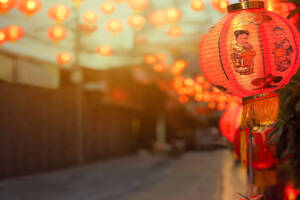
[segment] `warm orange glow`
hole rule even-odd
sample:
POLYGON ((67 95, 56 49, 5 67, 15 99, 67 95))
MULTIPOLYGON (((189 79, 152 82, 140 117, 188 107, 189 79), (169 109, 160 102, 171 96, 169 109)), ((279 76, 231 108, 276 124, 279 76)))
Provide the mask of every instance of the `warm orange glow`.
POLYGON ((148 0, 127 0, 127 2, 130 8, 135 11, 140 11, 145 10, 148 6, 149 8, 150 2, 149 0, 148 0))
POLYGON ((77 7, 80 6, 83 1, 86 1, 84 0, 72 0, 77 7))
POLYGON ((0 30, 0 45, 5 43, 7 40, 6 34, 4 30, 0 30))
POLYGON ((70 9, 64 5, 57 5, 53 7, 48 10, 48 14, 50 18, 51 18, 57 22, 60 23, 64 21, 69 17, 70 13, 70 9))
POLYGON ((218 103, 217 108, 219 110, 224 110, 226 108, 226 104, 222 102, 220 103, 218 103))
POLYGON ((159 53, 158 55, 157 53, 157 60, 160 62, 165 62, 168 56, 167 55, 163 53, 159 53))
POLYGON ((55 26, 51 28, 48 31, 48 37, 53 40, 53 41, 58 42, 66 38, 67 36, 67 31, 64 27, 60 26, 55 26))
POLYGON ((123 2, 125 0, 113 0, 114 3, 119 4, 123 2))
POLYGON ((102 56, 106 57, 111 55, 113 54, 113 50, 112 47, 111 47, 107 45, 100 45, 97 49, 97 53, 101 56, 102 56))
POLYGON ((229 4, 228 0, 212 0, 211 3, 213 7, 217 10, 222 13, 225 13, 227 11, 227 7, 229 4))
POLYGON ((196 81, 196 82, 201 84, 202 83, 205 81, 204 77, 200 75, 198 75, 198 77, 197 75, 195 79, 196 81))
POLYGON ((123 29, 123 25, 121 21, 116 19, 112 19, 112 20, 107 21, 105 25, 107 31, 112 32, 110 33, 116 34, 120 33, 123 29))
POLYGON ((157 63, 153 65, 153 69, 158 72, 162 72, 166 70, 167 68, 168 67, 164 64, 160 63, 157 63))
POLYGON ((193 10, 197 12, 199 12, 203 10, 205 5, 203 1, 204 0, 193 0, 190 2, 190 6, 192 9, 193 10))
POLYGON ((174 26, 173 26, 169 29, 168 34, 172 37, 179 37, 183 35, 183 31, 181 27, 176 25, 174 26))
POLYGON ((210 101, 211 97, 210 93, 208 92, 203 92, 203 101, 207 102, 210 101))
POLYGON ((150 65, 155 63, 156 61, 157 63, 157 59, 156 55, 152 54, 148 54, 144 56, 144 59, 145 63, 146 63, 150 65))
POLYGON ((18 7, 21 12, 29 16, 30 16, 36 13, 41 10, 42 5, 40 0, 21 0, 19 3, 19 7, 18 7))
POLYGON ((202 92, 203 91, 203 87, 201 85, 197 84, 195 84, 195 88, 196 92, 202 92))
POLYGON ((135 29, 136 30, 140 30, 143 26, 144 28, 145 22, 146 24, 146 20, 143 16, 139 15, 134 15, 129 17, 128 18, 128 25, 135 29))
POLYGON ((169 23, 175 23, 181 20, 182 17, 182 13, 179 9, 175 8, 170 8, 166 9, 166 12, 169 23))
POLYGON ((187 62, 184 60, 176 60, 173 65, 171 71, 173 74, 177 74, 182 73, 187 66, 187 62))
POLYGON ((188 78, 184 80, 184 84, 187 86, 193 86, 194 84, 194 80, 192 78, 188 78))
POLYGON ((92 11, 85 11, 83 14, 83 19, 86 23, 91 24, 93 24, 97 22, 98 18, 98 16, 96 12, 92 11))
POLYGON ((203 84, 203 88, 206 90, 210 90, 208 89, 212 86, 211 85, 208 81, 204 81, 203 84))
POLYGON ((148 16, 148 19, 149 23, 153 25, 158 28, 163 26, 168 22, 168 18, 165 10, 156 10, 152 11, 148 16))
POLYGON ((203 94, 201 93, 196 93, 194 99, 199 102, 203 101, 203 94))
POLYGON ((216 105, 216 103, 212 101, 208 102, 208 107, 211 109, 215 109, 216 105))
POLYGON ((109 15, 115 12, 115 8, 113 4, 108 2, 105 2, 101 4, 100 7, 100 11, 105 14, 108 15, 109 15))
POLYGON ((180 95, 179 98, 179 102, 182 103, 187 103, 189 100, 188 96, 182 95, 180 95))
POLYGON ((14 42, 22 38, 24 35, 25 34, 24 29, 17 25, 12 25, 5 27, 4 30, 5 33, 8 41, 13 42, 14 42))
POLYGON ((63 53, 59 53, 56 58, 57 62, 62 65, 64 65, 69 64, 72 60, 72 55, 70 53, 64 52, 63 53))
POLYGON ((80 27, 81 30, 88 35, 90 35, 95 32, 98 28, 98 26, 96 25, 85 24, 81 24, 80 27))
POLYGON ((5 13, 13 8, 14 8, 16 2, 14 1, 16 0, 0 0, 0 11, 1 13, 5 13))

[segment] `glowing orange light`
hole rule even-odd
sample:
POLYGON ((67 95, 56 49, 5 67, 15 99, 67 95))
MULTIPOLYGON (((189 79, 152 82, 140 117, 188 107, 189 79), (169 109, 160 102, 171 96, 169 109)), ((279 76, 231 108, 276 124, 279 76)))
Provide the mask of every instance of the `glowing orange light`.
POLYGON ((57 22, 60 23, 64 21, 69 17, 70 13, 70 9, 64 5, 57 5, 53 7, 48 10, 48 14, 50 18, 51 18, 57 22))
POLYGON ((156 55, 152 54, 148 54, 144 56, 144 61, 148 64, 155 64, 153 63, 157 62, 157 58, 156 55))
POLYGON ((157 53, 157 60, 160 62, 165 62, 165 60, 166 60, 168 56, 167 55, 163 53, 159 53, 158 55, 157 53))
POLYGON ((192 9, 193 10, 197 12, 199 12, 204 9, 205 4, 204 4, 203 0, 193 0, 190 2, 190 6, 192 9))
POLYGON ((116 34, 120 33, 123 29, 123 25, 121 21, 119 20, 113 19, 111 20, 106 22, 105 26, 107 30, 108 31, 114 34, 116 34))
POLYGON ((167 69, 166 65, 165 65, 161 63, 158 63, 153 65, 153 69, 158 72, 162 72, 166 70, 167 69))
POLYGON ((7 40, 6 34, 4 30, 0 30, 0 45, 5 43, 7 40))
POLYGON ((42 5, 40 0, 21 0, 19 3, 19 7, 18 7, 20 11, 28 16, 30 16, 36 13, 41 10, 42 5))
POLYGON ((222 13, 225 13, 227 11, 227 7, 229 4, 228 0, 212 0, 211 3, 213 7, 217 10, 222 13))
POLYGON ((180 95, 179 98, 179 102, 182 103, 187 103, 189 100, 188 96, 182 95, 180 95))
POLYGON ((203 92, 203 101, 207 102, 210 101, 211 97, 210 93, 208 92, 203 92))
POLYGON ((15 0, 0 0, 0 11, 1 13, 5 13, 12 9, 13 7, 14 9, 15 4, 15 0))
POLYGON ((208 106, 210 109, 214 109, 216 107, 216 103, 212 101, 211 100, 208 104, 208 106))
POLYGON ((179 9, 175 8, 168 8, 167 10, 166 8, 166 13, 169 23, 175 23, 181 20, 182 16, 182 12, 179 9))
POLYGON ((24 35, 25 34, 24 29, 19 26, 15 25, 11 25, 6 27, 5 26, 4 31, 5 33, 8 41, 13 42, 14 42, 22 38, 24 35))
POLYGON ((108 15, 109 15, 115 12, 115 8, 113 4, 108 2, 105 2, 101 4, 100 7, 100 11, 105 14, 108 15))
POLYGON ((168 18, 165 10, 155 10, 151 12, 148 16, 148 20, 150 24, 154 25, 154 26, 159 28, 160 27, 164 25, 168 22, 168 18))
POLYGON ((149 0, 148 0, 127 0, 127 2, 130 8, 135 11, 140 11, 145 10, 148 6, 149 8, 150 2, 149 0))
POLYGON ((198 76, 197 75, 195 79, 197 83, 203 83, 205 80, 203 76, 199 75, 198 76))
POLYGON ((197 84, 195 84, 195 90, 198 92, 202 92, 203 91, 203 87, 201 85, 197 84))
POLYGON ((211 85, 208 81, 204 81, 203 83, 203 87, 206 91, 207 90, 211 87, 211 85))
POLYGON ((194 84, 194 80, 192 78, 188 78, 184 80, 184 84, 187 86, 193 86, 194 84))
POLYGON ((224 110, 226 108, 226 104, 222 102, 220 102, 219 104, 218 102, 217 109, 220 110, 224 110))
POLYGON ((194 99, 199 102, 203 101, 203 94, 201 93, 196 93, 194 99))
POLYGON ((58 42, 66 38, 67 36, 67 31, 64 27, 60 26, 53 26, 55 27, 51 27, 48 31, 48 37, 53 40, 53 41, 58 42))
POLYGON ((111 55, 113 54, 113 50, 112 47, 111 47, 107 45, 100 45, 97 49, 97 53, 101 56, 102 56, 106 57, 111 55))
POLYGON ((128 25, 135 29, 135 30, 139 30, 145 25, 146 21, 146 20, 143 16, 139 15, 134 15, 129 17, 128 18, 128 25))
POLYGON ((173 65, 171 71, 173 74, 177 74, 182 73, 182 72, 187 66, 187 62, 184 60, 176 60, 173 65))
POLYGON ((183 31, 181 27, 176 25, 174 26, 173 26, 169 29, 168 34, 172 37, 179 37, 183 35, 183 31))
POLYGON ((125 0, 113 0, 114 3, 119 4, 123 2, 125 0))
POLYGON ((63 53, 59 53, 56 58, 57 62, 62 65, 64 65, 69 64, 72 60, 72 55, 70 53, 64 52, 63 53))
POLYGON ((93 24, 97 22, 98 18, 98 16, 96 12, 92 11, 85 11, 83 14, 83 19, 86 23, 91 24, 93 24))
POLYGON ((72 0, 77 7, 80 6, 83 1, 86 1, 84 0, 72 0))

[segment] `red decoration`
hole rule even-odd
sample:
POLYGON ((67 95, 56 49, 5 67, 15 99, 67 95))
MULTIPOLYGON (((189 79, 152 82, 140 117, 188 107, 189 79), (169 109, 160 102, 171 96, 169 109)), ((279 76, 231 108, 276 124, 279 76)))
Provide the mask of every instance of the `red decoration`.
POLYGON ((57 22, 60 23, 64 21, 69 17, 70 13, 70 9, 64 5, 57 5, 53 7, 48 10, 48 14, 50 18, 51 18, 57 22))
POLYGON ((153 65, 153 69, 158 72, 162 72, 166 70, 167 68, 168 67, 164 64, 160 63, 157 63, 153 65))
POLYGON ((0 30, 0 45, 4 44, 7 40, 7 38, 6 34, 4 30, 0 30))
POLYGON ((0 11, 1 13, 5 13, 9 11, 10 10, 15 7, 15 2, 16 4, 15 0, 1 0, 0 3, 0 11))
POLYGON ((173 74, 178 74, 182 73, 187 66, 188 65, 186 61, 184 60, 176 60, 173 65, 171 71, 173 74))
POLYGON ((105 26, 107 30, 108 31, 114 34, 116 34, 120 33, 123 29, 123 25, 121 21, 116 19, 112 19, 112 20, 107 21, 105 25, 105 26))
POLYGON ((100 11, 105 14, 108 15, 109 15, 115 12, 115 8, 113 4, 108 2, 105 2, 101 4, 100 7, 100 11))
POLYGON ((81 24, 80 27, 81 30, 85 33, 89 35, 90 35, 95 32, 98 28, 98 27, 99 26, 95 25, 81 24))
POLYGON ((148 54, 144 56, 144 59, 145 63, 146 63, 150 65, 155 63, 155 61, 156 63, 158 59, 157 59, 156 55, 152 54, 148 54))
POLYGON ((64 65, 69 64, 72 60, 72 55, 70 53, 64 52, 63 53, 59 53, 56 58, 58 63, 62 65, 64 65))
POLYGON ((135 30, 139 30, 145 25, 146 21, 146 20, 143 16, 139 15, 133 15, 129 17, 128 18, 128 25, 135 29, 135 30))
POLYGON ((48 37, 54 41, 58 42, 66 38, 67 36, 67 32, 65 28, 61 26, 55 26, 53 27, 48 30, 48 37))
POLYGON ((111 47, 107 45, 102 45, 97 48, 97 52, 100 56, 104 56, 105 57, 109 56, 113 54, 113 50, 112 47, 111 47))
POLYGON ((149 0, 148 0, 127 0, 127 2, 130 8, 135 11, 140 11, 145 10, 148 6, 149 8, 150 2, 149 0))
POLYGON ((98 18, 98 16, 96 12, 92 11, 85 11, 83 14, 83 19, 86 23, 91 24, 95 24, 97 22, 98 18))
POLYGON ((176 25, 174 26, 173 26, 169 29, 168 34, 172 37, 179 37, 183 35, 183 31, 181 27, 176 25))
POLYGON ((4 31, 7 37, 7 40, 11 42, 14 42, 22 38, 24 35, 25 34, 24 29, 17 25, 11 25, 6 27, 5 26, 4 31))
POLYGON ((149 23, 159 28, 159 27, 163 26, 168 22, 168 18, 165 10, 155 10, 153 11, 148 15, 148 19, 149 23))
POLYGON ((217 10, 222 13, 225 13, 227 9, 228 4, 229 6, 229 1, 227 0, 212 0, 211 3, 213 7, 217 10))
POLYGON ((182 17, 182 13, 179 9, 175 8, 170 8, 166 9, 166 12, 169 23, 175 23, 181 20, 182 17))
POLYGON ((19 3, 19 7, 18 7, 20 11, 28 16, 30 16, 40 11, 40 10, 42 6, 42 4, 40 0, 21 0, 19 3))
POLYGON ((197 12, 199 12, 203 10, 205 6, 204 2, 202 1, 204 0, 193 0, 190 2, 190 6, 192 9, 193 10, 197 12))

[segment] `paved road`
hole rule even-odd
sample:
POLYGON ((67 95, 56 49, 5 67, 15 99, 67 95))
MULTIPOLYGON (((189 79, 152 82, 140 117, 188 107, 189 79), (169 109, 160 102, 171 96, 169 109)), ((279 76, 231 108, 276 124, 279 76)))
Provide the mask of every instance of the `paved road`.
POLYGON ((133 156, 95 164, 70 170, 63 170, 39 175, 13 179, 0 182, 0 199, 3 200, 203 200, 232 200, 237 199, 237 192, 244 192, 245 185, 242 171, 234 166, 232 157, 228 151, 220 150, 218 151, 196 152, 187 153, 179 158, 170 160, 159 157, 146 155, 142 156, 133 156))

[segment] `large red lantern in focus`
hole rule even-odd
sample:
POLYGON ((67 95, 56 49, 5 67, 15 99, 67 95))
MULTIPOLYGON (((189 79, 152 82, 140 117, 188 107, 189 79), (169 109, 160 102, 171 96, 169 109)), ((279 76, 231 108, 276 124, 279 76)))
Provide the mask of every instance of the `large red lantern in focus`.
POLYGON ((60 23, 64 21, 69 17, 70 13, 70 9, 64 5, 57 5, 53 7, 48 10, 48 14, 50 18, 51 18, 57 22, 60 23))
POLYGON ((200 67, 206 79, 219 89, 235 96, 243 97, 243 114, 242 127, 250 127, 270 124, 277 119, 278 111, 278 96, 273 91, 282 87, 287 84, 292 76, 297 70, 300 63, 299 54, 300 47, 299 36, 296 29, 288 23, 288 21, 277 14, 264 10, 264 3, 259 1, 240 2, 242 3, 233 4, 228 7, 229 13, 221 21, 211 28, 209 32, 202 38, 200 50, 200 67))
POLYGON ((18 7, 20 11, 28 16, 30 16, 40 11, 40 10, 42 6, 42 4, 40 0, 21 0, 19 3, 19 7, 18 7))
POLYGON ((0 0, 0 11, 1 13, 5 13, 13 8, 14 8, 16 2, 14 1, 16 0, 0 0))
POLYGON ((70 63, 72 60, 72 55, 70 53, 64 52, 63 53, 59 53, 56 58, 57 62, 62 65, 66 65, 70 63))
POLYGON ((105 25, 107 31, 112 32, 110 33, 116 34, 120 33, 123 29, 123 25, 121 21, 116 19, 112 19, 112 20, 107 21, 105 25))
POLYGON ((130 8, 135 11, 140 11, 144 10, 150 5, 150 1, 148 0, 127 0, 127 2, 130 8))
POLYGON ((0 45, 4 44, 7 40, 6 34, 4 30, 0 30, 0 45))
POLYGON ((53 41, 58 42, 66 38, 67 34, 67 32, 65 28, 61 26, 55 26, 51 28, 48 31, 48 37, 53 40, 53 41))
POLYGON ((22 38, 23 37, 25 33, 24 29, 17 25, 11 25, 6 27, 5 26, 4 31, 8 41, 13 42, 14 42, 22 38))
POLYGON ((128 18, 128 25, 135 29, 135 30, 139 30, 145 25, 146 21, 146 20, 143 16, 139 15, 134 15, 129 17, 128 18))

